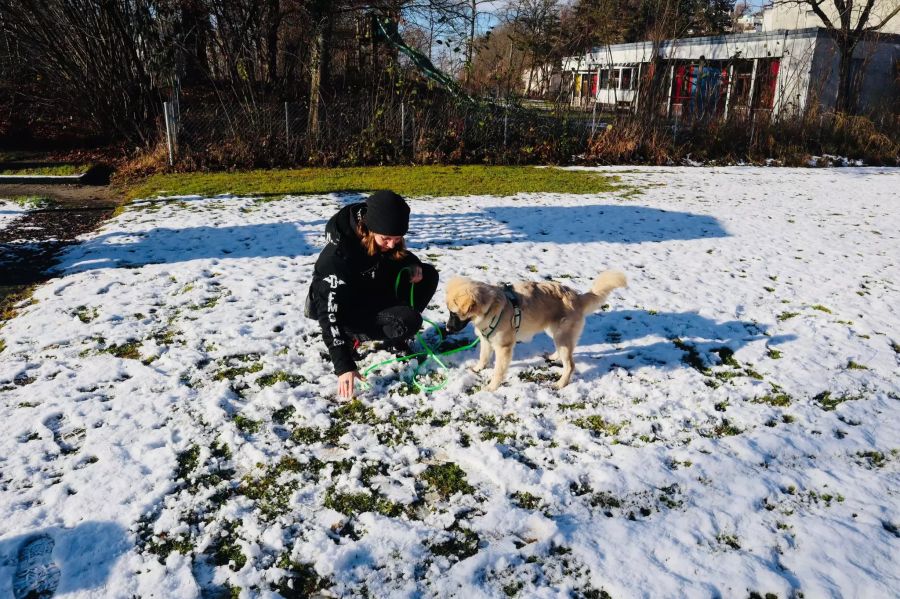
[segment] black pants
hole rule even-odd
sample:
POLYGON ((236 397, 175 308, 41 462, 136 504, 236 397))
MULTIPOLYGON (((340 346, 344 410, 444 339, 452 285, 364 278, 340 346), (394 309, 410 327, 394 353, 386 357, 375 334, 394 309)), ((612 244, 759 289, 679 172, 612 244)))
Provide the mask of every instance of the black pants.
POLYGON ((400 282, 395 292, 394 285, 396 274, 390 277, 392 285, 365 307, 360 306, 347 319, 346 329, 363 340, 386 340, 391 341, 408 340, 421 328, 423 320, 421 314, 428 305, 435 293, 438 283, 438 273, 434 266, 427 264, 422 264, 423 277, 420 282, 412 285, 407 272, 400 275, 400 282), (410 307, 410 289, 411 285, 413 289, 413 305, 410 307))

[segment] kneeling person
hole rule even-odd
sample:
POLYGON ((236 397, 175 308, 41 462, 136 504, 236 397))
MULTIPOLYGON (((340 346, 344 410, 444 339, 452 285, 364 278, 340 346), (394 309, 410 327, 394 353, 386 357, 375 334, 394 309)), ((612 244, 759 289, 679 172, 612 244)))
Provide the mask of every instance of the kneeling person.
POLYGON ((385 340, 397 349, 408 349, 408 342, 422 326, 422 313, 434 294, 438 283, 438 272, 432 265, 424 264, 404 247, 404 236, 408 230, 410 208, 402 197, 390 191, 378 191, 364 201, 345 206, 330 219, 326 226, 327 245, 318 256, 309 293, 308 316, 318 320, 338 379, 338 396, 352 398, 355 380, 362 380, 354 360, 354 346, 364 340, 385 340), (410 287, 414 283, 414 306, 409 305, 410 287), (409 276, 401 275, 399 287, 395 289, 397 278, 406 267, 409 276))

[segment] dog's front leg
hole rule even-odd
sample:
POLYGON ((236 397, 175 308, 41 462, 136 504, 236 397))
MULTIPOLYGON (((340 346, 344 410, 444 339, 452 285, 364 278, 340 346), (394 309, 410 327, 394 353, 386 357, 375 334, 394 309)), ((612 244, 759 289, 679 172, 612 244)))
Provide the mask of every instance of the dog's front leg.
POLYGON ((490 358, 492 351, 492 346, 487 340, 481 339, 479 350, 480 350, 479 361, 472 369, 473 372, 479 372, 486 367, 490 358))
POLYGON ((505 378, 507 371, 512 359, 514 345, 495 347, 495 362, 491 381, 487 388, 488 392, 497 390, 505 378))

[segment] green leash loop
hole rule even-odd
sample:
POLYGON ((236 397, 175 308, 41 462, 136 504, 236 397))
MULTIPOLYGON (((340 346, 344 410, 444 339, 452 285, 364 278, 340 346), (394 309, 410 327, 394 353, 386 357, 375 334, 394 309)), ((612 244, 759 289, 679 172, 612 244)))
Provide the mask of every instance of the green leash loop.
MULTIPOLYGON (((480 339, 476 337, 474 341, 467 345, 442 352, 437 352, 426 343, 421 333, 416 332, 416 338, 425 350, 397 358, 393 358, 379 362, 366 368, 362 373, 363 377, 367 377, 369 373, 389 364, 404 362, 418 357, 425 356, 425 360, 421 361, 414 370, 411 379, 412 383, 418 391, 427 393, 439 390, 445 387, 449 382, 449 375, 439 384, 427 386, 419 384, 417 380, 420 370, 430 359, 446 371, 450 370, 440 358, 473 348, 479 343, 480 339)), ((437 345, 438 349, 445 339, 438 324, 424 318, 422 320, 432 326, 438 333, 439 339, 437 345)), ((404 272, 411 273, 411 267, 404 267, 399 272, 395 281, 395 295, 398 294, 401 277, 404 272)), ((414 283, 410 281, 410 306, 414 307, 414 283)), ((367 382, 359 381, 364 388, 371 388, 367 382)))

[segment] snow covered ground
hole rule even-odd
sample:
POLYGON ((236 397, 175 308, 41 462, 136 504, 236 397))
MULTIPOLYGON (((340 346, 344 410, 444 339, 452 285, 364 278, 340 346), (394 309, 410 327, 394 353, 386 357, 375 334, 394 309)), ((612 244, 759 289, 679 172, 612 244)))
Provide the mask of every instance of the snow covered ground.
MULTIPOLYGON (((552 343, 543 335, 517 347, 507 384, 494 394, 479 390, 486 378, 467 371, 478 351, 454 354, 450 385, 430 395, 417 394, 402 378, 412 367, 386 366, 356 402, 340 404, 316 323, 303 318, 302 305, 326 221, 341 204, 361 196, 318 196, 278 199, 194 198, 138 203, 66 253, 59 272, 1 332, 0 367, 0 597, 22 592, 29 570, 44 569, 44 583, 66 597, 113 597, 276 596, 483 597, 762 597, 897 597, 900 547, 900 218, 898 169, 772 169, 736 168, 612 168, 630 188, 593 196, 541 194, 412 200, 411 248, 441 271, 491 281, 556 279, 583 291, 598 272, 612 267, 627 273, 631 287, 613 293, 607 309, 590 317, 576 355, 577 374, 562 392, 551 387, 558 368, 543 360, 552 343)), ((445 322, 443 287, 425 316, 445 322)), ((388 357, 376 352, 363 365, 388 357)))
POLYGON ((0 198, 0 230, 6 227, 21 216, 27 211, 27 208, 13 202, 0 198))

